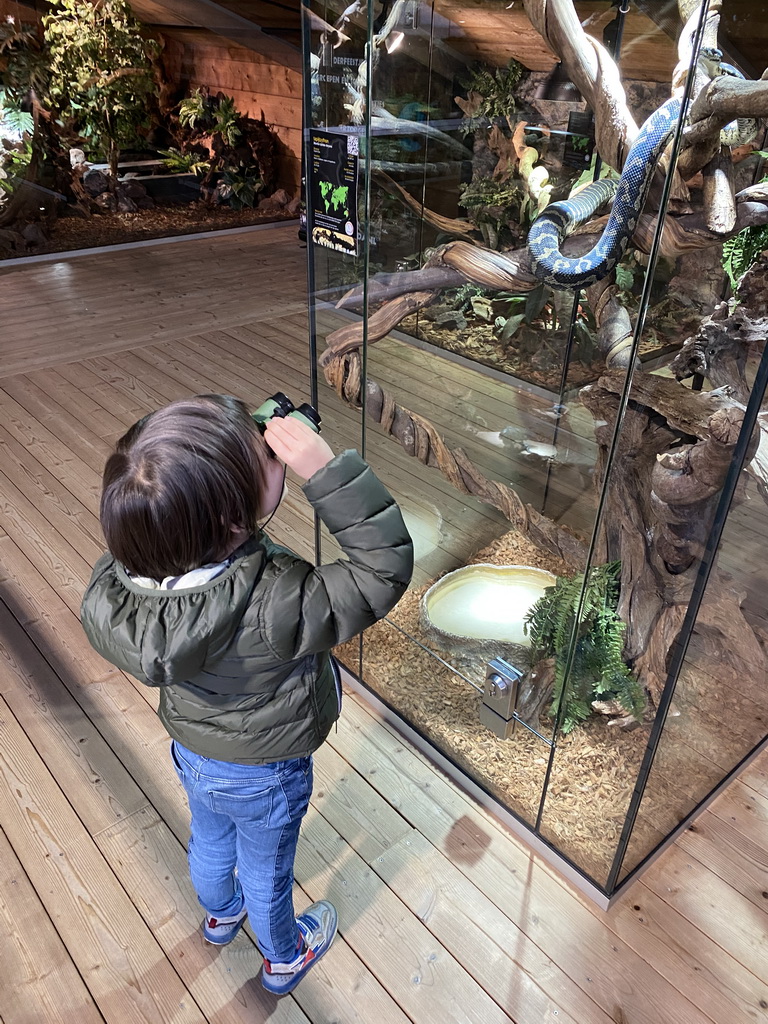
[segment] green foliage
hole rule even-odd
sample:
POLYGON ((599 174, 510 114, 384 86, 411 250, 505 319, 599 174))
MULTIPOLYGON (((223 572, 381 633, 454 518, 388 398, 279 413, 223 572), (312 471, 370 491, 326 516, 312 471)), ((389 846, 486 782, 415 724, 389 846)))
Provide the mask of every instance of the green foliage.
POLYGON ((477 93, 483 98, 475 116, 489 119, 509 117, 516 110, 515 90, 525 70, 523 65, 512 58, 506 67, 490 67, 484 64, 474 68, 469 77, 459 83, 470 93, 477 93))
POLYGON ((220 99, 217 109, 214 112, 214 132, 219 134, 229 146, 234 146, 240 133, 236 123, 239 114, 235 107, 234 98, 225 96, 220 99))
MULTIPOLYGON (((596 153, 592 159, 590 166, 583 171, 571 187, 570 195, 572 196, 579 190, 594 180, 597 157, 596 153)), ((618 180, 620 176, 612 167, 603 161, 598 179, 611 179, 618 180)), ((574 143, 574 147, 578 149, 579 147, 574 143)))
POLYGON ((210 168, 210 161, 203 159, 199 153, 193 152, 184 153, 174 147, 166 150, 161 149, 157 152, 164 157, 162 163, 163 167, 173 173, 189 173, 197 175, 206 174, 210 168))
POLYGON ((27 168, 32 157, 32 146, 30 138, 26 137, 20 142, 7 144, 0 148, 0 193, 11 194, 20 182, 26 178, 27 168))
POLYGON ((179 107, 179 120, 182 125, 193 130, 203 129, 211 126, 212 116, 210 111, 211 97, 200 88, 197 88, 193 94, 180 102, 179 107))
POLYGON ((518 222, 521 218, 522 205, 525 197, 524 191, 519 182, 502 182, 489 178, 479 178, 460 186, 459 205, 467 209, 470 218, 482 232, 485 243, 490 248, 496 249, 508 242, 509 224, 518 222))
POLYGON ((741 280, 744 275, 756 261, 762 252, 768 249, 768 225, 746 228, 723 243, 722 266, 728 277, 732 288, 735 293, 741 280))
POLYGON ((239 210, 256 205, 259 193, 263 187, 263 183, 257 168, 241 167, 234 169, 229 169, 224 172, 217 188, 219 196, 226 201, 232 209, 239 210))
POLYGON ((555 670, 554 697, 551 714, 556 717, 564 700, 562 731, 569 732, 592 713, 592 700, 614 699, 629 713, 639 717, 645 707, 645 697, 641 686, 633 677, 622 657, 625 626, 616 613, 619 593, 619 561, 592 568, 588 574, 580 620, 575 623, 584 581, 584 574, 558 578, 555 586, 548 588, 527 614, 524 628, 530 639, 530 666, 546 658, 554 658, 555 670), (575 650, 567 687, 564 691, 566 667, 575 626, 575 650))
POLYGON ((44 33, 49 55, 48 99, 50 107, 58 112, 61 120, 70 121, 75 132, 98 152, 108 156, 112 173, 116 175, 120 147, 134 143, 146 122, 147 100, 156 90, 151 61, 157 50, 157 43, 142 37, 140 24, 134 17, 126 0, 100 0, 99 4, 86 0, 51 0, 51 13, 43 17, 44 33))
POLYGON ((451 308, 462 313, 469 308, 473 298, 486 294, 486 290, 480 286, 473 283, 468 282, 456 290, 452 297, 450 304, 451 308))
POLYGON ((34 121, 31 114, 11 105, 6 106, 2 92, 0 90, 0 139, 7 134, 20 137, 26 134, 31 134, 34 128, 34 121))
POLYGON ((221 94, 213 96, 199 87, 193 95, 183 100, 179 105, 179 121, 182 126, 191 130, 197 137, 218 134, 226 145, 234 146, 241 133, 237 125, 238 120, 242 115, 236 110, 234 98, 221 94))
POLYGON ((48 78, 46 46, 41 31, 36 25, 23 23, 11 17, 0 23, 0 90, 4 106, 19 106, 30 92, 41 98, 46 94, 48 78))

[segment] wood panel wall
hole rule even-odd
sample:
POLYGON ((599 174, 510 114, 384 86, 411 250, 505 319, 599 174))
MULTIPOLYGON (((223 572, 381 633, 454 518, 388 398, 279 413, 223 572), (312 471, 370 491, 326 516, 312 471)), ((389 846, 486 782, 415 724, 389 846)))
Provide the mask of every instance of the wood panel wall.
POLYGON ((0 20, 4 22, 10 17, 27 24, 31 24, 39 19, 39 14, 34 10, 24 4, 20 3, 15 0, 0 0, 0 20))
POLYGON ((282 64, 277 60, 232 43, 205 30, 165 29, 162 33, 167 43, 164 57, 169 76, 175 81, 188 83, 190 90, 204 86, 214 93, 221 91, 233 97, 239 110, 255 118, 264 117, 280 139, 280 158, 278 168, 278 185, 292 194, 298 194, 301 172, 302 77, 300 72, 282 64))

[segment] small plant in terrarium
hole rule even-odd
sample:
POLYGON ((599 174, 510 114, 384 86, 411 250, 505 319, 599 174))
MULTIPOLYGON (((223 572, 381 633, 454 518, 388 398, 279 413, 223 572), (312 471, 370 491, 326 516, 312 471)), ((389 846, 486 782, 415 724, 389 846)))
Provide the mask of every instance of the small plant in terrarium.
POLYGON ((236 169, 228 169, 223 172, 216 191, 219 198, 228 203, 232 209, 238 210, 255 206, 264 184, 256 168, 242 166, 236 169))
POLYGON ((172 173, 181 174, 205 175, 210 169, 210 160, 205 159, 195 151, 184 152, 172 147, 158 150, 158 154, 163 157, 162 165, 164 169, 172 173))
POLYGON ((532 607, 526 617, 524 629, 530 639, 530 668, 549 658, 554 659, 554 691, 550 714, 556 718, 562 710, 561 729, 567 733, 589 717, 593 713, 592 701, 614 701, 628 714, 639 720, 647 704, 644 692, 623 659, 625 625, 617 614, 620 562, 612 562, 590 569, 581 602, 584 574, 559 578, 532 607), (575 642, 569 677, 565 685, 571 642, 575 642))
POLYGON ((759 257, 768 247, 768 225, 747 227, 737 234, 723 243, 723 252, 722 265, 728 277, 734 295, 742 278, 759 257))
POLYGON ((468 102, 460 104, 467 115, 464 126, 467 131, 474 131, 478 123, 509 118, 516 109, 515 93, 521 79, 526 70, 524 66, 512 58, 506 67, 476 66, 460 84, 468 91, 468 102))
POLYGON ((500 181, 489 178, 479 178, 460 186, 459 205, 467 210, 469 217, 482 233, 484 241, 489 248, 498 249, 514 241, 511 225, 516 224, 520 217, 520 210, 524 193, 519 183, 510 180, 500 181))
POLYGON ((0 203, 7 196, 13 193, 17 187, 19 182, 25 180, 27 171, 32 155, 32 146, 30 138, 26 138, 19 142, 11 142, 4 139, 0 143, 0 203))

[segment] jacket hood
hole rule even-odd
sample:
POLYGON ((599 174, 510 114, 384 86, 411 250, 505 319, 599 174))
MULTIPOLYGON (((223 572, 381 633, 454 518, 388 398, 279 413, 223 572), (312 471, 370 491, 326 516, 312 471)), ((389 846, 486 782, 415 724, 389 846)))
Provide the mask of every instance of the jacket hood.
POLYGON ((106 659, 149 685, 162 686, 186 681, 203 671, 211 671, 226 652, 250 603, 253 589, 260 579, 266 560, 264 547, 259 538, 254 536, 237 551, 230 565, 218 576, 206 583, 193 587, 168 590, 146 588, 136 584, 110 554, 98 561, 81 607, 81 621, 91 643, 106 659))

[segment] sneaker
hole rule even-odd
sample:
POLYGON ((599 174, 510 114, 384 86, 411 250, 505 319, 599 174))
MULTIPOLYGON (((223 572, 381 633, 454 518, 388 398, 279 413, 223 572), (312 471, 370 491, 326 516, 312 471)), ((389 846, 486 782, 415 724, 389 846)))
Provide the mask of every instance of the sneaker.
POLYGON ((236 916, 220 917, 206 915, 203 924, 203 934, 205 941, 212 944, 222 946, 231 942, 239 931, 247 915, 247 910, 244 905, 240 912, 236 916))
POLYGON ((296 956, 290 963, 272 963, 265 959, 262 970, 262 984, 265 989, 279 995, 286 994, 294 989, 313 965, 328 951, 336 935, 338 924, 337 912, 334 906, 327 901, 318 901, 310 906, 296 920, 300 933, 300 946, 296 956))

